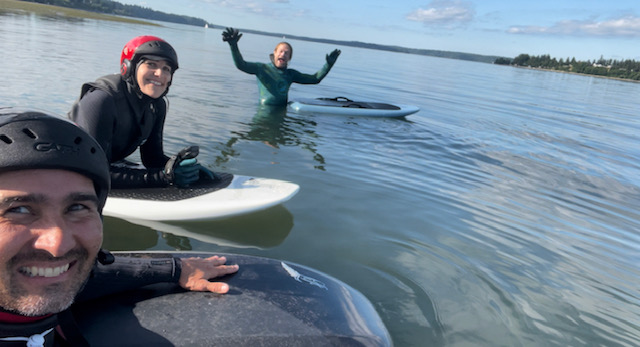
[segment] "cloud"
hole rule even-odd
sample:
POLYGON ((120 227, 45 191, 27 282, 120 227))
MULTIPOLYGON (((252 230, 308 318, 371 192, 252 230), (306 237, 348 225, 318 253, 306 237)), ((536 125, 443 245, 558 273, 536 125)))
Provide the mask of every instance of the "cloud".
POLYGON ((288 4, 290 0, 256 0, 244 1, 222 0, 202 0, 203 2, 226 8, 257 14, 269 15, 269 14, 273 15, 277 13, 278 10, 273 8, 272 6, 278 6, 278 4, 288 4))
POLYGON ((408 14, 407 19, 413 21, 421 22, 427 25, 432 24, 444 26, 457 26, 465 24, 473 20, 475 15, 473 4, 467 1, 455 0, 434 0, 424 9, 420 8, 408 14))
POLYGON ((640 37, 640 17, 630 16, 617 18, 598 22, 594 20, 581 20, 583 21, 573 20, 562 21, 550 26, 513 26, 507 30, 508 33, 519 34, 561 35, 574 36, 597 36, 640 37))

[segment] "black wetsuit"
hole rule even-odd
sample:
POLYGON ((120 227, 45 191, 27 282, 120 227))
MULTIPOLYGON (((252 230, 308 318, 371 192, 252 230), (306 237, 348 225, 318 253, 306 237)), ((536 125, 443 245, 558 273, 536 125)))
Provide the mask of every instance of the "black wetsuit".
MULTIPOLYGON (((82 333, 77 326, 72 313, 74 305, 81 305, 85 301, 151 284, 166 282, 173 282, 177 283, 181 272, 181 261, 177 258, 155 258, 151 259, 116 256, 113 263, 108 265, 97 264, 83 289, 78 295, 72 307, 60 313, 52 315, 30 322, 0 323, 0 347, 9 346, 26 346, 29 338, 33 343, 40 339, 42 344, 35 344, 49 347, 54 346, 83 346, 87 345, 82 333)), ((25 317, 15 316, 15 321, 19 321, 25 317)))
POLYGON ((167 104, 164 98, 153 99, 143 94, 132 84, 117 74, 102 77, 92 83, 86 83, 82 86, 80 98, 73 106, 69 116, 74 122, 84 129, 97 140, 104 150, 110 163, 121 161, 131 154, 139 147, 141 160, 146 169, 134 169, 115 165, 111 165, 111 180, 112 188, 149 187, 160 187, 169 185, 169 181, 162 171, 169 158, 163 153, 163 130, 167 109, 167 104))

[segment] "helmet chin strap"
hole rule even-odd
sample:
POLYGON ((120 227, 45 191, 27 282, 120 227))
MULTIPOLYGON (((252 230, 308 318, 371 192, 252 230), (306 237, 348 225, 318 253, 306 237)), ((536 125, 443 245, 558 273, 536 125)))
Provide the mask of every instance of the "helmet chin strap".
POLYGON ((125 78, 125 82, 126 82, 130 93, 138 97, 138 99, 143 99, 144 96, 146 96, 141 90, 137 82, 137 79, 135 75, 135 69, 133 74, 129 74, 129 76, 125 78))

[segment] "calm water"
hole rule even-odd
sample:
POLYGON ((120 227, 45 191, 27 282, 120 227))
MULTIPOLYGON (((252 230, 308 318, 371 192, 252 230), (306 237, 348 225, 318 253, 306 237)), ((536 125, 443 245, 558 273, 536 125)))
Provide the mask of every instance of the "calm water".
MULTIPOLYGON (((398 346, 635 346, 640 342, 640 163, 640 84, 619 81, 345 47, 333 71, 319 86, 293 86, 289 97, 347 96, 351 98, 385 100, 417 105, 422 111, 404 120, 299 115, 285 110, 266 110, 258 107, 255 78, 236 70, 218 30, 171 25, 159 28, 94 21, 75 21, 0 14, 1 71, 0 98, 2 105, 30 106, 66 114, 84 82, 118 70, 119 52, 126 41, 139 34, 156 34, 176 47, 181 64, 169 93, 171 104, 165 135, 167 152, 176 152, 186 144, 201 145, 200 161, 220 171, 290 180, 301 185, 301 192, 287 204, 256 214, 209 223, 169 223, 144 226, 106 217, 105 247, 115 250, 137 249, 218 251, 252 254, 297 262, 327 272, 360 290, 374 303, 398 346)), ((291 40, 294 47, 293 67, 305 72, 316 72, 333 46, 291 40)), ((239 44, 248 61, 264 61, 279 39, 246 33, 239 44)))

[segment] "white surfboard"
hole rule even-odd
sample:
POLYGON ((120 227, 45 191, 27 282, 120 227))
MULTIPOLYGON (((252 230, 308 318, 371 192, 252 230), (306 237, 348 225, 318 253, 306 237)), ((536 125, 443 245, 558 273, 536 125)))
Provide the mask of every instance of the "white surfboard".
POLYGON ((419 108, 417 106, 394 104, 380 102, 366 101, 354 101, 344 97, 338 97, 334 98, 299 99, 290 103, 289 106, 293 111, 300 113, 329 114, 351 116, 388 117, 403 117, 418 112, 419 108))
POLYGON ((214 182, 187 188, 168 187, 160 188, 114 189, 110 193, 103 211, 104 215, 118 218, 160 221, 205 221, 230 217, 266 209, 288 201, 299 191, 299 185, 290 182, 273 179, 216 173, 221 178, 214 182))

